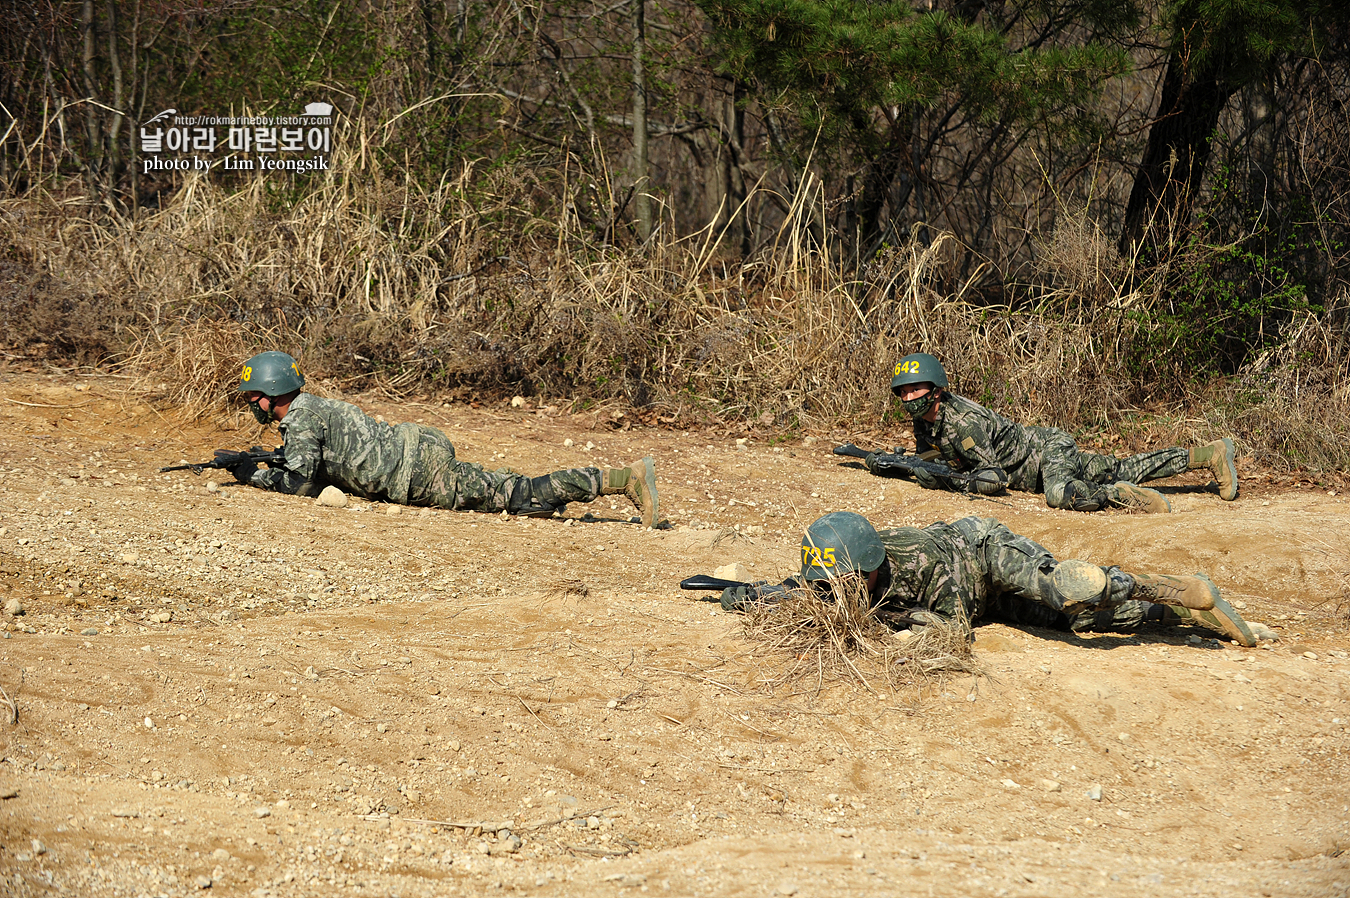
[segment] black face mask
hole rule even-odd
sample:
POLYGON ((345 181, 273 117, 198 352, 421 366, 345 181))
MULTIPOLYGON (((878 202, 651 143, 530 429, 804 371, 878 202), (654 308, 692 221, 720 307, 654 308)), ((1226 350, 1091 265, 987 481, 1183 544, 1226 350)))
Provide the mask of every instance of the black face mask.
POLYGON ((915 418, 920 418, 930 410, 937 399, 936 388, 920 397, 910 400, 902 400, 902 405, 908 414, 915 418))
POLYGON ((273 419, 271 410, 263 410, 260 405, 261 397, 248 403, 254 417, 262 425, 267 425, 271 423, 273 419))

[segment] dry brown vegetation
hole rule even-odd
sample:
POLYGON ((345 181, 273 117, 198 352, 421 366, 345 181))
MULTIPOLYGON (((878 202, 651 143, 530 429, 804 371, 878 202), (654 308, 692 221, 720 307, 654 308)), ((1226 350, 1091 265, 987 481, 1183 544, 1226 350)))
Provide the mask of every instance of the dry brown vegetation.
POLYGON ((376 385, 388 391, 488 399, 520 393, 579 408, 601 403, 638 410, 650 423, 726 422, 784 432, 841 423, 871 425, 890 411, 888 380, 896 358, 921 348, 945 359, 958 390, 1024 421, 1056 424, 1110 444, 1205 440, 1232 432, 1266 464, 1335 472, 1350 461, 1342 441, 1350 417, 1345 297, 1323 314, 1299 313, 1280 344, 1235 377, 1201 384, 1171 370, 1146 311, 1161 295, 1087 223, 1071 224, 1053 234, 1045 275, 1054 286, 1034 309, 993 306, 934 286, 950 281, 959 249, 952 238, 882 255, 857 278, 808 250, 790 221, 771 253, 733 266, 720 261, 715 231, 654 245, 642 253, 585 243, 564 220, 534 222, 533 237, 506 255, 480 241, 490 219, 511 204, 506 184, 495 205, 469 206, 450 185, 428 195, 407 182, 335 174, 320 188, 279 210, 261 187, 231 194, 203 179, 191 181, 160 210, 134 221, 83 211, 41 192, 4 202, 6 351, 61 364, 112 364, 165 385, 170 399, 195 411, 223 410, 240 358, 263 348, 285 348, 338 388, 376 385))
POLYGON ((752 605, 743 618, 746 637, 767 647, 773 659, 765 678, 773 686, 796 682, 818 689, 841 680, 853 682, 873 691, 882 687, 891 692, 904 687, 915 688, 921 696, 926 690, 939 688, 949 673, 976 675, 985 673, 975 661, 971 649, 972 638, 967 620, 948 621, 934 616, 921 621, 898 618, 871 600, 861 580, 853 578, 836 583, 832 592, 803 587, 789 591, 781 601, 752 605))

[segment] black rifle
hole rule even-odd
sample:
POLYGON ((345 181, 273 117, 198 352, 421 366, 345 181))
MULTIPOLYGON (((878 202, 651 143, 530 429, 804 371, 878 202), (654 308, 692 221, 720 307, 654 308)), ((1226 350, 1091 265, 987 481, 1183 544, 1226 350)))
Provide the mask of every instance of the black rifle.
POLYGON ((852 443, 834 447, 832 454, 865 460, 868 470, 879 476, 898 477, 917 479, 921 471, 949 490, 990 496, 1003 492, 1007 486, 1007 475, 998 468, 982 468, 968 472, 958 472, 945 463, 927 461, 915 455, 906 454, 899 448, 893 453, 878 452, 868 453, 852 443))
POLYGON ((258 446, 250 450, 234 453, 223 450, 218 450, 214 459, 208 462, 169 466, 160 469, 160 473, 189 470, 198 476, 206 469, 228 469, 243 462, 266 463, 270 468, 285 464, 283 450, 267 450, 258 446))
MULTIPOLYGON (((762 581, 753 583, 741 581, 722 579, 706 575, 696 575, 681 581, 680 588, 686 590, 697 590, 720 591, 730 588, 746 588, 748 602, 781 601, 792 590, 800 588, 800 584, 794 579, 790 579, 781 584, 775 585, 762 581)), ((710 598, 706 601, 719 601, 719 598, 710 598)))
MULTIPOLYGON (((765 582, 754 583, 716 578, 708 575, 694 575, 680 582, 680 588, 687 590, 712 590, 719 591, 735 587, 746 587, 749 593, 747 597, 749 602, 760 602, 766 600, 771 603, 784 600, 790 592, 803 588, 795 578, 791 578, 782 584, 772 585, 765 582)), ((905 613, 882 609, 878 615, 882 621, 895 628, 906 626, 922 626, 929 622, 924 620, 917 620, 905 613)), ((812 586, 826 583, 829 581, 813 581, 812 586)), ((718 599, 711 598, 706 601, 717 601, 718 599)))

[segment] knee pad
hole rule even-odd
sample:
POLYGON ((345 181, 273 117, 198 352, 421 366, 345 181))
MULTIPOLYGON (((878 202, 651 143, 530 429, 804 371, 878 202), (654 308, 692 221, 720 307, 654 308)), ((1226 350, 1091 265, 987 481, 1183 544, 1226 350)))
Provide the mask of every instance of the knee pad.
POLYGON ((1106 572, 1100 567, 1080 560, 1069 560, 1057 564, 1050 578, 1061 611, 1073 615, 1080 611, 1098 607, 1109 596, 1110 582, 1106 572))

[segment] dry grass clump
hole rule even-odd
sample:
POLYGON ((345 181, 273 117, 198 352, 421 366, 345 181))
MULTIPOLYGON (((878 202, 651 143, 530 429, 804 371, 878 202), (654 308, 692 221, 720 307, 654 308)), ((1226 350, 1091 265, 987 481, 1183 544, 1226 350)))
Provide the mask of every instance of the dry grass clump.
POLYGON ((1350 354, 1350 293, 1341 293, 1318 315, 1301 312, 1287 329, 1281 345, 1254 360, 1207 402, 1207 413, 1217 430, 1235 434, 1265 464, 1283 470, 1310 467, 1344 484, 1350 461, 1350 374, 1345 361, 1350 354))
POLYGON ((967 621, 938 621, 904 630, 911 621, 870 601, 864 584, 855 577, 836 582, 833 592, 808 588, 795 589, 780 601, 752 606, 743 616, 746 635, 785 659, 785 664, 768 675, 770 686, 813 681, 819 685, 842 680, 856 682, 875 692, 884 684, 890 689, 938 684, 948 673, 982 674, 973 657, 969 636, 967 621))

